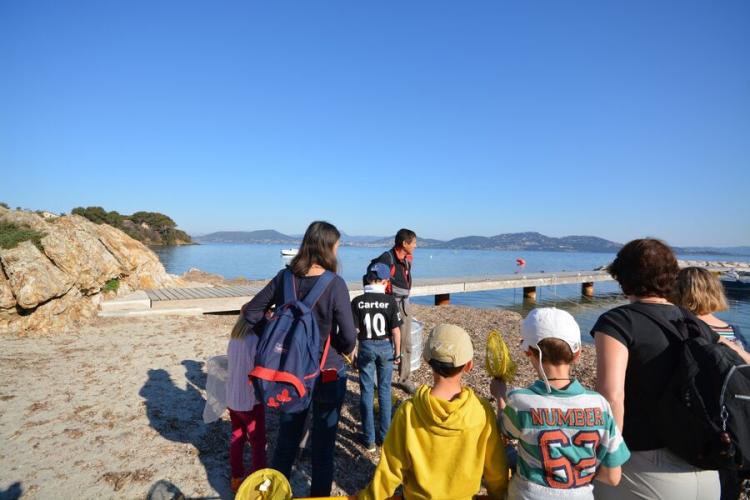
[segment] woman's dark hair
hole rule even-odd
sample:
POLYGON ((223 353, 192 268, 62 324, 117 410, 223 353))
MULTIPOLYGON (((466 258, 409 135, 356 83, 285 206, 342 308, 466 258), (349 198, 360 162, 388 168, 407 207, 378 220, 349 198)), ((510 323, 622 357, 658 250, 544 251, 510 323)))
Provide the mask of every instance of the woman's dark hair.
POLYGON ((614 261, 608 266, 607 270, 620 285, 625 294, 640 297, 652 297, 669 298, 673 296, 679 268, 676 258, 671 248, 665 243, 656 239, 646 238, 634 240, 626 244, 618 253, 614 261))
POLYGON ((411 242, 416 237, 416 233, 413 231, 405 228, 401 228, 397 233, 395 237, 395 247, 399 247, 405 242, 411 242))
POLYGON ((337 259, 333 248, 340 238, 340 233, 334 225, 324 221, 315 221, 309 225, 304 235, 301 245, 297 254, 290 263, 291 270, 295 275, 300 276, 306 275, 313 264, 317 264, 329 271, 337 272, 337 259))
POLYGON ((432 359, 427 363, 433 368, 434 372, 443 377, 449 378, 454 376, 461 372, 465 365, 463 365, 456 367, 448 363, 443 362, 432 359))

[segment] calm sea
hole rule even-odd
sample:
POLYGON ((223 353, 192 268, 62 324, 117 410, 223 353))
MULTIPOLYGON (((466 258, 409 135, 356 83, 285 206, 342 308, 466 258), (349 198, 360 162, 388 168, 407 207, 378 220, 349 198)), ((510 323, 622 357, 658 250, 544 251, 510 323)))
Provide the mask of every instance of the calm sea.
MULTIPOLYGON (((615 254, 594 253, 528 252, 469 250, 417 249, 415 253, 413 272, 415 278, 429 278, 510 274, 517 271, 516 259, 522 257, 526 262, 524 273, 590 270, 609 263, 615 254)), ((193 268, 230 278, 267 279, 273 277, 286 262, 280 255, 281 245, 223 244, 205 244, 177 247, 160 247, 154 248, 169 273, 181 274, 193 268)), ((537 302, 533 305, 525 303, 520 290, 507 290, 453 294, 450 299, 453 304, 481 308, 503 308, 513 310, 525 315, 532 306, 554 306, 567 310, 575 316, 586 336, 600 314, 625 302, 615 282, 595 283, 595 298, 585 298, 580 295, 580 285, 567 285, 537 288, 537 302)), ((369 261, 387 249, 348 247, 341 247, 339 251, 340 273, 347 281, 359 281, 369 261)), ((726 321, 740 326, 746 334, 750 334, 750 293, 729 295, 730 310, 716 314, 726 321)), ((690 255, 683 258, 693 260, 749 261, 749 256, 690 255)), ((433 297, 414 297, 413 302, 432 305, 433 297)))

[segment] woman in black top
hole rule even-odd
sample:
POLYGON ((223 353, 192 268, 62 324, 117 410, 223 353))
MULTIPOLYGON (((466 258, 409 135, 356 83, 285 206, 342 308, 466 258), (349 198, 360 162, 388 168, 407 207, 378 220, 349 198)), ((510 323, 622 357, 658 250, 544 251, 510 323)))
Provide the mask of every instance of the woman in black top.
MULTIPOLYGON (((314 313, 320 333, 321 356, 326 341, 330 335, 330 348, 321 374, 316 383, 312 398, 312 476, 310 496, 329 496, 333 477, 333 457, 339 416, 346 390, 346 366, 341 354, 351 354, 356 344, 356 332, 352 315, 347 286, 341 276, 335 276, 314 307, 314 313)), ((294 276, 298 296, 301 300, 312 288, 319 277, 326 271, 337 272, 337 252, 340 234, 336 227, 326 222, 316 221, 308 227, 299 250, 289 266, 294 276)), ((279 431, 271 467, 289 477, 304 430, 304 426, 309 408, 297 413, 280 413, 279 418, 279 431)), ((280 307, 283 303, 283 270, 243 308, 243 314, 250 325, 254 326, 263 320, 273 306, 280 307)))
MULTIPOLYGON (((670 349, 666 334, 656 323, 639 310, 668 321, 683 317, 680 309, 669 302, 679 269, 676 259, 671 249, 663 242, 653 239, 642 239, 629 242, 619 252, 608 270, 618 282, 631 303, 611 310, 603 314, 592 329, 597 353, 597 391, 608 399, 618 426, 631 453, 631 459, 622 467, 622 480, 619 486, 596 485, 595 498, 634 499, 651 498, 685 500, 689 498, 718 499, 720 494, 719 480, 716 472, 697 469, 667 450, 655 426, 656 404, 677 362, 677 353, 670 349)), ((717 334, 713 341, 720 341, 717 334)))

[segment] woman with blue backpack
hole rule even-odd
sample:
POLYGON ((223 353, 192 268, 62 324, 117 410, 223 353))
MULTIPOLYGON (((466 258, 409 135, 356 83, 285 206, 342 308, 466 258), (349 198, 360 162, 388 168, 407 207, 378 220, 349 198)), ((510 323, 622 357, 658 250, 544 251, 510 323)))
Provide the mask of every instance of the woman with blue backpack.
POLYGON ((263 331, 258 344, 255 366, 250 372, 251 378, 258 388, 266 408, 280 411, 278 436, 271 466, 289 478, 305 428, 306 417, 312 407, 311 455, 312 475, 310 496, 329 496, 333 479, 333 458, 339 417, 346 390, 346 366, 343 356, 351 354, 356 346, 356 334, 346 282, 336 274, 340 232, 330 223, 316 220, 307 229, 298 252, 289 265, 278 273, 243 309, 244 316, 251 327, 258 325, 263 331), (272 310, 274 314, 267 320, 267 313, 272 310))

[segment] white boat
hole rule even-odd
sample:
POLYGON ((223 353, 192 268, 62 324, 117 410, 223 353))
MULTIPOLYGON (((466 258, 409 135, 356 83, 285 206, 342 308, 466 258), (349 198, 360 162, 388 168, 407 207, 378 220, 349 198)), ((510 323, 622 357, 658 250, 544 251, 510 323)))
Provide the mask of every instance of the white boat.
POLYGON ((738 291, 745 292, 750 291, 750 271, 732 269, 732 270, 723 272, 720 276, 721 281, 727 291, 738 291))
POLYGON ((281 250, 281 254, 282 256, 291 257, 296 256, 298 252, 298 249, 290 248, 288 249, 283 249, 281 250))

